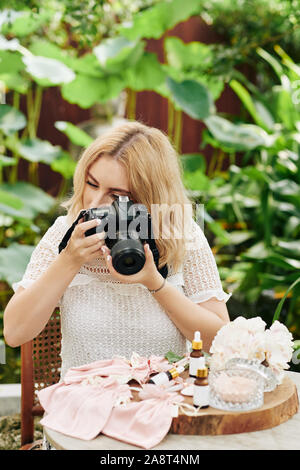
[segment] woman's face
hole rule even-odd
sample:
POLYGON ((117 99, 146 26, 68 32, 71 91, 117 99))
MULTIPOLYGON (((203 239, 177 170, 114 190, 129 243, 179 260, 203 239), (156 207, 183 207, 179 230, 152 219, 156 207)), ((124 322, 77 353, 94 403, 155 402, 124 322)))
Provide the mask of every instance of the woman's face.
POLYGON ((109 156, 103 155, 97 161, 92 164, 87 173, 85 183, 85 188, 83 194, 83 208, 86 209, 110 205, 117 199, 117 196, 126 195, 131 199, 131 195, 129 191, 128 180, 125 167, 120 163, 109 156))

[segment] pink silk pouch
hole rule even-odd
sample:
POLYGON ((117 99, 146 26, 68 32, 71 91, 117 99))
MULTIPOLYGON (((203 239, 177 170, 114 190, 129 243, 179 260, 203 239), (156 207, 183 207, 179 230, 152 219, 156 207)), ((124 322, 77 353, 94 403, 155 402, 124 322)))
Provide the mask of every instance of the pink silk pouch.
POLYGON ((64 380, 65 384, 80 382, 88 377, 99 376, 119 376, 128 377, 128 380, 134 379, 141 384, 147 381, 151 373, 163 371, 170 369, 170 365, 165 358, 158 356, 152 356, 148 359, 137 355, 132 355, 131 362, 121 357, 115 357, 112 359, 97 361, 77 367, 70 368, 65 375, 64 380))
POLYGON ((131 398, 130 387, 126 384, 119 385, 113 378, 105 378, 100 384, 94 385, 89 384, 85 385, 76 383, 68 385, 63 383, 59 383, 41 390, 38 394, 40 402, 46 413, 41 421, 41 424, 59 432, 78 438, 85 440, 91 440, 97 436, 105 425, 109 418, 114 405, 121 398, 125 400, 131 398))
POLYGON ((142 401, 129 403, 123 406, 113 408, 111 415, 109 419, 102 430, 102 433, 108 436, 146 449, 150 449, 156 445, 165 437, 169 430, 172 422, 172 405, 181 402, 185 399, 176 393, 170 393, 166 390, 162 390, 159 386, 152 384, 145 384, 139 395, 142 401))

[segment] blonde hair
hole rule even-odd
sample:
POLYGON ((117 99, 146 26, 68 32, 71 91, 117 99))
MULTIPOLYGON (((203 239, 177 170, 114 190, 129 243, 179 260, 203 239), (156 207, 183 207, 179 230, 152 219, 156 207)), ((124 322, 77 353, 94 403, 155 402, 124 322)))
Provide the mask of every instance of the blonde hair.
POLYGON ((143 204, 151 215, 155 240, 159 253, 159 268, 166 264, 177 272, 183 260, 185 252, 186 225, 182 233, 182 221, 183 213, 186 222, 186 215, 188 210, 188 220, 192 217, 193 203, 189 198, 182 181, 183 169, 180 160, 166 135, 158 129, 147 126, 139 122, 133 121, 112 129, 94 140, 84 151, 76 166, 73 181, 74 192, 71 198, 60 205, 68 210, 68 220, 73 222, 83 207, 83 194, 86 184, 87 172, 93 163, 103 155, 111 156, 124 166, 127 171, 130 192, 134 201, 143 204), (165 219, 169 212, 171 230, 177 230, 181 238, 166 238, 161 235, 161 221, 154 220, 151 209, 154 205, 158 205, 160 215, 165 219), (170 213, 170 206, 175 210, 170 213))

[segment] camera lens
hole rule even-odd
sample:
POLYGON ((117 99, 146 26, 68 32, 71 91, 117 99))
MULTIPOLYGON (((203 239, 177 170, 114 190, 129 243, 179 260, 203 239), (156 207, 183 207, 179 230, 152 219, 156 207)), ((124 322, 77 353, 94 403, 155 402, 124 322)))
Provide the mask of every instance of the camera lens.
POLYGON ((123 260, 123 264, 129 267, 133 266, 135 261, 134 260, 132 257, 128 256, 129 257, 123 258, 122 262, 123 260))
POLYGON ((145 263, 145 255, 142 243, 138 240, 128 239, 121 239, 111 248, 112 263, 116 271, 122 274, 129 275, 134 274, 140 271, 143 267, 145 263))

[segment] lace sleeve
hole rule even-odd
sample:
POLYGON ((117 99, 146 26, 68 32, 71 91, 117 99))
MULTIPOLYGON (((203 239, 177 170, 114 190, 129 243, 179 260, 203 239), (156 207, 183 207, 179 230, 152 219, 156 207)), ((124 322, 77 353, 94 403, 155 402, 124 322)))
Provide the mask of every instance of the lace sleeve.
POLYGON ((184 281, 183 290, 186 296, 195 303, 203 302, 215 296, 219 300, 225 300, 226 303, 231 295, 224 292, 222 286, 215 259, 207 240, 203 232, 196 222, 193 219, 192 223, 191 236, 190 240, 187 244, 187 250, 183 265, 183 279, 184 281))
POLYGON ((16 291, 19 286, 26 288, 33 284, 47 269, 51 263, 58 255, 58 246, 64 234, 67 229, 65 225, 65 216, 59 216, 55 221, 53 225, 49 228, 33 251, 29 262, 22 279, 18 282, 12 284, 13 291, 16 291))

